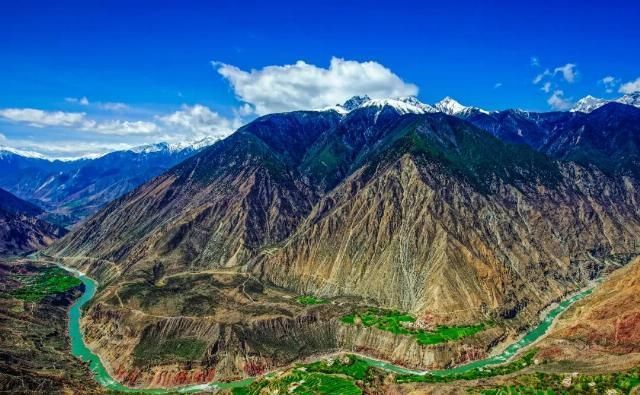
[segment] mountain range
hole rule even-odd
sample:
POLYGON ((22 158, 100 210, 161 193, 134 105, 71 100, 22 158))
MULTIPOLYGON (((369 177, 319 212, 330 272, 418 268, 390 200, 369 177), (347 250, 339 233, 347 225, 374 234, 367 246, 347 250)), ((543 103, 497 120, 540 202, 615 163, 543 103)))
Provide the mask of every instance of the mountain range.
POLYGON ((216 140, 208 138, 191 144, 172 144, 164 143, 152 144, 121 151, 117 151, 95 158, 81 158, 73 160, 52 160, 36 154, 0 146, 0 187, 44 209, 48 213, 44 216, 51 222, 68 227, 94 213, 104 205, 148 180, 158 175, 212 143, 216 140))
POLYGON ((491 112, 463 106, 450 99, 431 107, 412 98, 376 100, 357 96, 341 105, 317 111, 299 111, 262 116, 108 204, 44 252, 90 274, 104 286, 87 314, 88 341, 113 366, 118 366, 118 378, 132 384, 148 384, 160 375, 170 382, 177 374, 174 357, 146 360, 151 345, 196 339, 202 347, 190 360, 190 375, 213 369, 220 379, 250 375, 256 365, 267 370, 318 352, 349 346, 413 367, 443 367, 468 357, 464 352, 485 353, 499 340, 515 335, 538 320, 540 310, 613 268, 607 257, 634 253, 640 229, 638 140, 640 123, 640 109, 624 103, 607 103, 592 111, 537 113, 514 110, 491 112), (490 321, 494 327, 468 344, 451 343, 439 348, 422 348, 363 329, 354 332, 340 324, 337 313, 364 305, 409 312, 426 325, 476 325, 490 321), (286 302, 298 294, 340 302, 325 308, 301 309, 286 302))

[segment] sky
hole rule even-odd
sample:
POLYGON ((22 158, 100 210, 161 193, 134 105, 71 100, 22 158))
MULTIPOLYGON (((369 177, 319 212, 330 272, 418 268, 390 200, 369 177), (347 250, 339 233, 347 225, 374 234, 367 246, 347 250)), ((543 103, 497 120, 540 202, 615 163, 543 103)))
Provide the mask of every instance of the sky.
POLYGON ((147 143, 193 141, 207 137, 224 137, 243 124, 263 114, 301 109, 315 109, 339 103, 358 93, 380 98, 412 95, 429 104, 449 95, 464 104, 491 110, 518 108, 534 111, 565 110, 586 94, 611 99, 640 89, 640 1, 548 1, 530 2, 496 1, 415 2, 337 1, 308 2, 250 1, 33 1, 3 2, 0 18, 0 144, 59 158, 97 154, 147 143))

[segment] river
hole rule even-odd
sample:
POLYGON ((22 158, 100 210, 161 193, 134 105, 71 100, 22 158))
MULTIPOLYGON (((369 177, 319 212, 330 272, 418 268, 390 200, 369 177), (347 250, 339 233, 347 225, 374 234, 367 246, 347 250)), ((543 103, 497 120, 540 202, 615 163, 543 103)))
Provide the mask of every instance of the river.
MULTIPOLYGON (((70 309, 68 330, 71 341, 71 353, 82 360, 90 363, 90 368, 94 374, 97 381, 107 389, 121 392, 153 394, 180 393, 190 393, 216 389, 240 387, 245 386, 253 382, 253 378, 232 382, 214 382, 205 384, 159 389, 143 389, 131 388, 123 385, 110 376, 99 357, 86 346, 81 329, 80 323, 83 306, 93 298, 97 289, 97 283, 82 273, 74 269, 59 265, 61 267, 71 272, 81 280, 85 287, 83 295, 74 302, 70 309)), ((530 330, 498 354, 449 369, 428 372, 411 370, 386 362, 358 355, 372 366, 398 373, 427 374, 427 373, 444 376, 449 374, 460 373, 476 368, 499 364, 506 362, 524 348, 530 345, 542 337, 552 325, 555 319, 576 302, 592 292, 593 286, 576 293, 559 303, 545 315, 538 325, 530 330)))

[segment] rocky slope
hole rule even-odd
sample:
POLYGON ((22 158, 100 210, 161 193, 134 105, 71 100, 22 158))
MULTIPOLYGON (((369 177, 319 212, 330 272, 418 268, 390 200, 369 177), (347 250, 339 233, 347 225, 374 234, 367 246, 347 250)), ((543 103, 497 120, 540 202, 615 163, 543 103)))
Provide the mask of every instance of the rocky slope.
POLYGON ((39 275, 43 269, 35 266, 0 262, 0 338, 0 392, 5 393, 103 393, 101 389, 94 380, 87 366, 70 355, 70 347, 66 331, 68 309, 74 299, 80 295, 82 290, 78 287, 64 292, 46 296, 39 300, 30 300, 26 294, 17 294, 16 290, 20 289, 20 279, 31 278, 39 275))
MULTIPOLYGON (((135 348, 145 344, 143 333, 154 333, 154 339, 172 339, 189 332, 187 350, 206 348, 206 353, 188 354, 176 369, 175 357, 156 355, 143 375, 123 373, 120 377, 135 383, 159 383, 153 366, 173 366, 171 372, 189 371, 188 378, 208 376, 212 367, 224 378, 252 372, 244 369, 248 355, 260 355, 258 366, 273 367, 312 352, 350 346, 392 359, 406 354, 404 363, 416 366, 441 366, 483 354, 503 334, 511 335, 536 320, 541 309, 609 269, 601 257, 614 253, 633 252, 640 226, 635 172, 611 171, 600 163, 571 162, 572 156, 557 155, 561 162, 526 145, 506 144, 465 120, 439 113, 407 113, 405 106, 387 102, 382 105, 361 105, 350 111, 294 112, 263 117, 114 202, 46 251, 50 254, 92 274, 103 284, 99 297, 106 305, 95 304, 84 325, 97 351, 109 358, 114 369, 128 372, 135 363, 135 348), (245 313, 253 320, 224 329, 217 312, 183 312, 191 293, 171 292, 169 301, 157 305, 148 301, 167 278, 189 272, 204 273, 225 271, 257 279, 262 285, 284 289, 291 293, 358 300, 363 303, 411 312, 427 325, 464 324, 493 321, 504 331, 467 348, 455 343, 448 352, 416 351, 393 340, 342 332, 325 338, 334 340, 307 346, 300 335, 288 342, 281 339, 298 331, 267 323, 272 319, 245 313), (139 302, 114 302, 130 284, 138 284, 139 302), (269 340, 275 337, 284 344, 302 346, 305 351, 284 353, 269 340), (252 325, 274 325, 275 336, 251 332, 252 325), (223 343, 232 351, 219 355, 223 343), (251 334, 245 340, 236 330, 251 334), (179 316, 189 316, 188 322, 175 319, 179 316), (253 345, 247 339, 260 339, 253 345)), ((330 331, 340 309, 325 310, 320 321, 330 331)), ((546 121, 578 118, 590 121, 586 114, 546 115, 546 121)), ((617 125, 633 124, 634 112, 619 111, 617 125)), ((284 316, 296 323, 301 313, 288 307, 284 316)), ((192 288, 208 294, 206 282, 192 288)), ((629 161, 624 169, 633 169, 637 162, 629 161)), ((606 146, 590 145, 604 153, 606 146)))
POLYGON ((65 234, 66 230, 40 219, 45 212, 32 204, 19 199, 8 192, 0 189, 0 256, 9 256, 25 254, 48 246, 55 240, 65 234))
POLYGON ((617 271, 608 278, 588 297, 571 308, 562 318, 551 333, 541 344, 540 356, 555 361, 575 361, 595 369, 603 367, 625 369, 637 365, 640 361, 640 259, 636 259, 633 263, 617 271))

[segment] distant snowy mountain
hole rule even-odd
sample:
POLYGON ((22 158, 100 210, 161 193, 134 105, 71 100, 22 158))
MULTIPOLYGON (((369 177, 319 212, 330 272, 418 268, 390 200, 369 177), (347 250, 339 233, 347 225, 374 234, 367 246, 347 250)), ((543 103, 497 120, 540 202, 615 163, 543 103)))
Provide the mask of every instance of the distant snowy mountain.
POLYGON ((340 104, 322 109, 323 110, 332 110, 344 115, 357 109, 366 108, 374 108, 380 110, 386 107, 392 108, 400 114, 414 113, 419 114, 437 112, 437 110, 431 106, 421 102, 416 98, 411 96, 394 98, 380 99, 371 99, 368 95, 362 96, 355 96, 346 101, 344 104, 340 104))
POLYGON ((192 142, 169 143, 165 142, 143 145, 131 148, 128 151, 136 153, 142 153, 165 152, 175 153, 185 151, 197 151, 214 143, 219 139, 216 138, 209 137, 192 142))
POLYGON ((573 112, 580 112, 589 113, 599 108, 608 103, 615 102, 628 105, 634 106, 640 108, 640 92, 634 92, 636 93, 627 94, 619 98, 612 100, 603 99, 594 97, 590 95, 583 98, 576 102, 575 106, 569 111, 573 112))
POLYGON ((372 99, 366 96, 355 96, 348 100, 343 104, 325 108, 322 110, 332 110, 344 115, 356 109, 371 107, 381 109, 386 107, 392 108, 400 114, 413 113, 420 114, 440 112, 450 115, 457 116, 462 116, 477 112, 486 114, 490 113, 477 107, 472 107, 464 106, 451 97, 447 97, 434 105, 425 104, 412 96, 395 98, 379 99, 372 99))
POLYGON ((53 160, 36 153, 4 146, 0 147, 0 186, 19 197, 46 209, 49 221, 68 226, 94 213, 105 204, 117 198, 172 167, 217 141, 213 137, 193 142, 149 144, 125 150, 112 152, 98 157, 69 160, 53 160))
POLYGON ((473 112, 478 112, 488 114, 488 112, 479 108, 475 107, 468 107, 461 104, 453 98, 449 97, 446 97, 437 103, 434 106, 437 111, 442 112, 446 114, 455 116, 466 115, 473 112))
POLYGON ((0 145, 0 159, 5 157, 17 155, 25 158, 29 158, 46 159, 46 157, 38 153, 30 151, 18 149, 3 145, 0 145))

